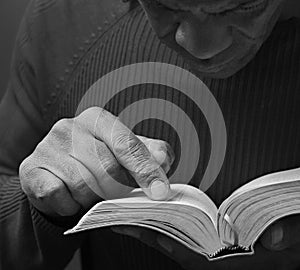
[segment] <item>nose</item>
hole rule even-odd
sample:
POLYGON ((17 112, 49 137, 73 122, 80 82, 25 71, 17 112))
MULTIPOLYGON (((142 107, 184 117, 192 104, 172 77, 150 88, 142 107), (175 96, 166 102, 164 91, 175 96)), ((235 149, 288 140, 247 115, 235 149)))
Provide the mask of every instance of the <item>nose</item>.
POLYGON ((232 44, 232 38, 230 28, 223 23, 218 21, 212 16, 199 16, 191 14, 182 20, 177 29, 175 37, 177 44, 184 48, 184 49, 197 58, 203 60, 211 58, 219 53, 223 51, 227 48, 232 44))

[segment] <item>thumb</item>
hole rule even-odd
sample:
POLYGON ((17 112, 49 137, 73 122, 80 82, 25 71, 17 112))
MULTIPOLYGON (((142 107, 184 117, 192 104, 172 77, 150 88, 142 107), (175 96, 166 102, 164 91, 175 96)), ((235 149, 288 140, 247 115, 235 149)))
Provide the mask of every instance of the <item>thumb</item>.
POLYGON ((292 216, 286 217, 276 222, 269 227, 263 234, 260 239, 261 243, 266 249, 273 250, 277 250, 277 251, 286 249, 295 245, 296 244, 300 243, 300 215, 296 215, 292 216))

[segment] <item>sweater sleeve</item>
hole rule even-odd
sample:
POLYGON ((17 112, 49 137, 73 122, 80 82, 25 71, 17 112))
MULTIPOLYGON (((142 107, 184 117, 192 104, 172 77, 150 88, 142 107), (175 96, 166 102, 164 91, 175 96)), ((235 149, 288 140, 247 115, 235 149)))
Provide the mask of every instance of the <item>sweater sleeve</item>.
POLYGON ((30 203, 21 188, 18 173, 18 168, 23 159, 31 153, 48 131, 43 119, 42 110, 40 100, 44 89, 38 89, 37 67, 34 63, 38 62, 36 58, 41 52, 37 53, 35 46, 38 36, 29 32, 32 26, 32 17, 29 16, 35 1, 31 1, 21 24, 17 38, 11 68, 10 81, 5 95, 0 104, 0 269, 6 270, 23 269, 63 269, 80 245, 81 239, 76 236, 68 237, 63 235, 64 227, 55 225, 37 211, 30 203))

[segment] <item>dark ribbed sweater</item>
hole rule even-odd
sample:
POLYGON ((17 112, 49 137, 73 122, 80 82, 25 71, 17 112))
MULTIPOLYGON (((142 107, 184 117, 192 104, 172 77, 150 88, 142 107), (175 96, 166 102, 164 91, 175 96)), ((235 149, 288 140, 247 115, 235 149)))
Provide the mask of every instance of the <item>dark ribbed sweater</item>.
MULTIPOLYGON (((80 99, 93 83, 112 70, 130 64, 140 62, 161 62, 173 64, 189 70, 188 66, 180 56, 160 42, 151 28, 141 8, 136 5, 130 9, 128 4, 120 1, 76 0, 32 0, 21 25, 16 44, 9 87, 0 107, 0 269, 61 269, 81 244, 84 236, 83 259, 86 269, 181 269, 174 262, 157 252, 132 239, 116 235, 108 230, 95 231, 83 236, 64 237, 62 233, 65 228, 43 216, 32 207, 21 189, 18 177, 18 166, 23 159, 30 154, 58 119, 74 116, 80 99)), ((223 113, 227 131, 227 148, 224 163, 216 181, 207 192, 218 205, 236 188, 254 178, 267 173, 300 166, 300 105, 300 24, 298 19, 291 19, 277 24, 271 35, 253 60, 243 69, 228 79, 215 79, 201 78, 213 94, 223 113)), ((202 113, 193 101, 174 89, 160 85, 144 84, 128 88, 112 98, 105 108, 117 115, 130 104, 144 98, 158 98, 170 101, 178 106, 189 116, 197 131, 201 148, 199 163, 191 184, 198 185, 205 171, 210 155, 211 145, 209 128, 202 113)), ((134 132, 168 141, 175 150, 176 156, 180 157, 180 143, 175 131, 167 124, 157 120, 149 119, 136 126, 134 132)), ((275 267, 277 254, 273 259, 271 255, 266 263, 275 267)), ((104 96, 109 89, 101 89, 104 96)), ((188 147, 193 147, 195 142, 191 141, 188 147)))

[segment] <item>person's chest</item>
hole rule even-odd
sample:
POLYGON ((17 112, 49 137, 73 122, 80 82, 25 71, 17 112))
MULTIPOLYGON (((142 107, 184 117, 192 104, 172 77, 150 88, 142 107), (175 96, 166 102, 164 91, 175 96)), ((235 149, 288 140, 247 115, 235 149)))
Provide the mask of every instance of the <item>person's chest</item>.
POLYGON ((253 61, 242 70, 230 78, 223 80, 198 78, 192 74, 184 60, 158 40, 141 10, 137 9, 123 17, 101 38, 96 41, 89 51, 73 71, 65 88, 52 110, 50 122, 54 123, 57 119, 75 116, 85 108, 92 106, 101 106, 116 115, 137 134, 169 141, 177 156, 170 173, 174 182, 187 182, 205 189, 218 205, 236 188, 249 180, 270 172, 296 167, 300 165, 299 137, 300 110, 299 106, 300 96, 299 63, 295 60, 300 54, 300 38, 292 35, 294 25, 293 21, 279 26, 260 51, 253 61))

